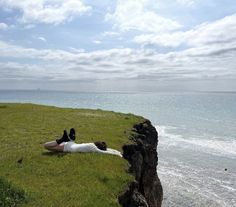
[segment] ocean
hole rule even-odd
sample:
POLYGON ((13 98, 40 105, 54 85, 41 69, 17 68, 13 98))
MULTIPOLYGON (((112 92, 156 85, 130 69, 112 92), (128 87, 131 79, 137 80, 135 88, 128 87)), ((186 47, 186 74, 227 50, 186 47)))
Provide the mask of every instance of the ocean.
POLYGON ((236 93, 202 92, 186 92, 178 93, 170 92, 144 93, 136 92, 129 93, 115 92, 93 93, 78 92, 40 91, 41 90, 28 91, 0 90, 0 102, 11 102, 32 103, 57 106, 61 107, 84 108, 101 109, 134 114, 141 115, 151 120, 154 126, 156 126, 159 136, 158 152, 159 162, 157 170, 164 189, 164 194, 163 207, 232 207, 236 206, 236 93))

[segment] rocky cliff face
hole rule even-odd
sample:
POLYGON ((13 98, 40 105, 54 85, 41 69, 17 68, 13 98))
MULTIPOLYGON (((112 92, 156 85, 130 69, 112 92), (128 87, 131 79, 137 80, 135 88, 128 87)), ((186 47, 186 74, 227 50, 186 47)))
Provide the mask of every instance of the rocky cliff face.
POLYGON ((147 120, 142 123, 134 125, 133 129, 133 133, 131 137, 133 144, 125 145, 123 147, 123 157, 128 160, 130 164, 129 173, 133 173, 135 180, 130 183, 126 191, 119 196, 119 203, 124 207, 161 207, 163 197, 163 193, 162 186, 158 177, 156 168, 158 163, 158 157, 156 152, 158 140, 158 133, 149 120, 147 120))

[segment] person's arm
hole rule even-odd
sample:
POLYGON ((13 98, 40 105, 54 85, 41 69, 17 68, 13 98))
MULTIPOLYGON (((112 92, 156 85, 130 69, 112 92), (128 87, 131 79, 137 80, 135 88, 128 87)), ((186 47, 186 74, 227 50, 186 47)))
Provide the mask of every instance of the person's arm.
POLYGON ((107 154, 118 155, 116 156, 122 157, 122 155, 120 151, 114 149, 108 148, 107 148, 106 152, 105 150, 101 150, 97 148, 96 147, 96 151, 95 152, 107 154))

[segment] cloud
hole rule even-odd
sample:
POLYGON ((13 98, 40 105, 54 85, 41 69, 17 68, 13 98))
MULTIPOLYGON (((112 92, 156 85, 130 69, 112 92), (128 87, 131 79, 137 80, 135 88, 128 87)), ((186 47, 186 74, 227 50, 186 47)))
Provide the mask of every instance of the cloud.
POLYGON ((167 47, 177 47, 186 41, 186 33, 182 32, 177 32, 173 33, 167 33, 159 35, 153 34, 146 34, 135 36, 133 40, 137 43, 139 44, 146 45, 153 45, 167 47))
POLYGON ((0 30, 7 30, 9 28, 7 24, 5 23, 0 23, 0 30))
POLYGON ((2 61, 5 58, 10 58, 11 62, 7 62, 0 61, 0 78, 6 80, 7 78, 11 79, 28 80, 43 80, 44 78, 49 81, 67 81, 71 80, 76 81, 107 80, 141 80, 165 81, 182 80, 195 80, 236 79, 236 73, 235 69, 236 61, 235 57, 236 53, 236 47, 230 50, 226 47, 220 50, 216 47, 211 47, 203 46, 196 48, 189 48, 181 51, 177 51, 166 53, 160 53, 154 50, 134 49, 127 48, 104 50, 100 50, 92 52, 86 52, 79 50, 68 51, 62 50, 44 49, 26 48, 21 46, 10 44, 6 42, 0 41, 0 55, 2 61))
POLYGON ((1 0, 0 5, 7 8, 12 9, 16 9, 20 11, 21 15, 19 19, 20 22, 29 24, 32 23, 36 23, 55 24, 55 25, 63 23, 67 21, 70 21, 77 16, 79 16, 89 12, 91 9, 91 7, 87 6, 80 0, 36 0, 32 1, 28 0, 20 0, 22 1, 14 0, 1 0))
MULTIPOLYGON (((2 41, 0 41, 0 49, 1 57, 7 57, 20 58, 39 59, 43 59, 47 57, 48 58, 49 53, 50 55, 51 50, 39 50, 32 48, 27 48, 12 44, 2 41)), ((52 54, 56 54, 59 56, 63 54, 64 56, 65 54, 64 50, 63 52, 59 50, 54 50, 56 51, 52 54)))
POLYGON ((97 40, 94 40, 93 43, 97 44, 101 44, 101 41, 97 40))
MULTIPOLYGON (((156 46, 175 48, 170 52, 159 52, 155 50, 123 48, 118 49, 100 50, 89 52, 80 49, 72 48, 68 50, 42 49, 28 48, 0 41, 0 53, 1 60, 10 58, 11 62, 6 63, 0 61, 1 64, 0 79, 24 79, 28 80, 45 79, 52 81, 65 81, 72 80, 76 81, 101 80, 119 80, 123 79, 163 81, 184 80, 193 80, 236 79, 236 73, 235 69, 236 61, 235 57, 236 53, 236 15, 232 15, 213 22, 207 22, 199 25, 190 30, 186 31, 169 32, 159 36, 155 33, 137 36, 134 40, 140 44, 148 44, 156 46), (28 62, 33 64, 22 64, 22 62, 28 62), (178 50, 174 49, 180 47, 178 50)), ((40 39, 44 42, 43 37, 40 39)))
POLYGON ((177 0, 177 3, 187 6, 191 6, 194 5, 195 1, 196 0, 177 0))
POLYGON ((48 42, 47 41, 44 37, 39 36, 41 37, 38 37, 38 39, 44 42, 48 42))
POLYGON ((177 22, 175 21, 157 14, 157 13, 149 9, 148 8, 148 0, 138 0, 140 1, 132 0, 125 0, 127 1, 118 0, 117 3, 114 13, 108 13, 105 18, 106 21, 109 21, 113 23, 114 27, 118 29, 123 32, 131 30, 135 30, 143 32, 147 32, 158 33, 168 31, 172 31, 180 28, 182 26, 177 22))
POLYGON ((24 26, 24 29, 31 29, 36 27, 36 25, 34 24, 28 24, 24 26))
POLYGON ((182 45, 190 47, 207 46, 205 45, 212 47, 217 46, 224 49, 225 45, 229 47, 236 45, 236 14, 228 16, 216 21, 212 22, 207 22, 199 25, 190 30, 184 32, 182 31, 175 32, 158 35, 155 34, 141 35, 134 37, 134 41, 140 44, 163 46, 164 47, 177 47, 182 45))
POLYGON ((102 36, 106 37, 119 36, 120 34, 120 33, 112 31, 106 31, 102 33, 102 36))
POLYGON ((0 62, 1 71, 0 76, 0 80, 25 80, 23 81, 30 80, 49 80, 53 77, 50 77, 50 73, 44 73, 46 72, 44 68, 37 65, 31 64, 25 64, 14 62, 8 62, 4 63, 0 62))
POLYGON ((81 53, 85 52, 85 50, 80 48, 68 47, 70 48, 68 48, 70 52, 77 53, 81 53))

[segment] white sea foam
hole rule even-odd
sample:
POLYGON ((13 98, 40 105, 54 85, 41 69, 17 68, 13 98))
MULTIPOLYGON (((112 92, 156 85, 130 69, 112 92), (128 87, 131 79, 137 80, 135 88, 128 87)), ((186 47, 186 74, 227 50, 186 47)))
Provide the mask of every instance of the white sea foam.
POLYGON ((169 147, 178 145, 178 147, 187 148, 191 147, 192 148, 196 150, 201 150, 207 153, 212 153, 210 154, 229 156, 232 158, 236 158, 236 140, 232 140, 232 139, 228 140, 226 139, 224 140, 217 137, 206 137, 208 136, 202 137, 191 137, 185 138, 183 135, 177 134, 170 132, 176 129, 176 127, 168 126, 157 126, 156 128, 159 134, 160 139, 159 140, 162 146, 163 147, 167 148, 169 147))
POLYGON ((235 192, 236 190, 235 188, 227 185, 220 185, 224 188, 225 188, 230 191, 235 192))
POLYGON ((213 188, 215 187, 210 184, 206 185, 203 184, 207 181, 204 177, 200 177, 193 174, 192 171, 182 171, 182 173, 176 172, 178 166, 172 167, 163 166, 158 172, 164 189, 164 198, 163 206, 168 207, 174 207, 178 206, 185 207, 191 206, 195 207, 204 206, 225 207, 230 205, 225 204, 224 200, 221 199, 220 194, 217 194, 213 188))
POLYGON ((194 168, 193 165, 183 165, 183 161, 179 161, 171 163, 160 161, 158 171, 164 190, 164 197, 163 206, 168 207, 190 207, 188 206, 197 207, 201 206, 222 207, 235 206, 235 189, 233 185, 233 180, 226 185, 225 179, 218 174, 211 173, 207 171, 200 168, 194 168), (218 176, 218 179, 211 176, 218 176))

